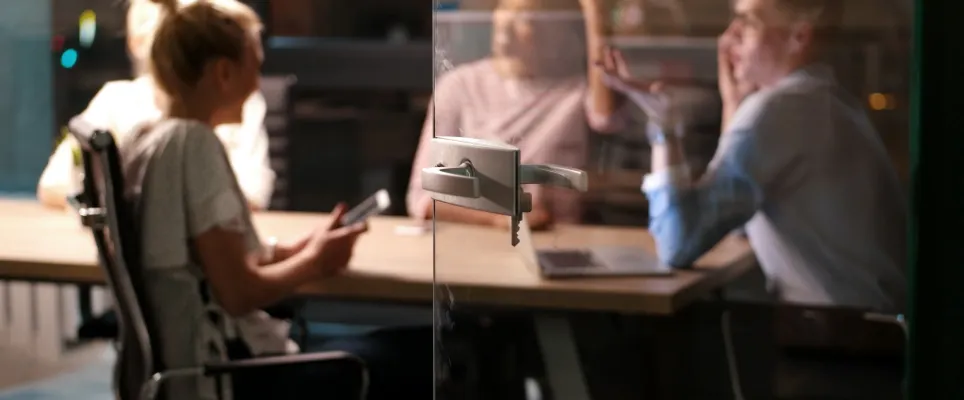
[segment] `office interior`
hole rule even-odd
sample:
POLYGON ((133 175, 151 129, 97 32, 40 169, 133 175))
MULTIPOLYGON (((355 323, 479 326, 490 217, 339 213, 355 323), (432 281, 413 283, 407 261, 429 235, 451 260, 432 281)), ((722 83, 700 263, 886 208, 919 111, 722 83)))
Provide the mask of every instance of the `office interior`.
MULTIPOLYGON (((513 244, 511 228, 479 227, 441 220, 427 226, 410 216, 409 191, 417 154, 437 83, 462 66, 476 66, 492 54, 495 0, 416 1, 244 0, 264 21, 264 59, 260 87, 266 106, 264 121, 270 167, 276 175, 267 209, 253 213, 257 228, 288 240, 314 225, 338 203, 358 204, 380 189, 388 191, 392 206, 370 221, 370 232, 356 250, 350 271, 330 282, 307 282, 293 308, 297 326, 322 336, 362 335, 384 326, 434 325, 436 334, 423 350, 434 354, 436 380, 436 396, 441 399, 897 399, 907 395, 907 329, 904 314, 877 315, 855 310, 773 304, 765 290, 765 278, 745 238, 730 235, 697 262, 697 269, 664 276, 549 278, 527 256, 536 249, 579 249, 588 246, 629 246, 654 251, 647 197, 639 189, 651 163, 646 114, 630 105, 622 107, 627 123, 612 133, 579 126, 578 168, 584 170, 589 189, 574 197, 579 211, 574 221, 523 232, 520 244, 513 244), (751 304, 748 314, 729 306, 751 304), (788 353, 793 363, 779 363, 788 353)), ((114 302, 98 265, 96 248, 75 210, 51 210, 36 202, 37 181, 55 147, 69 132, 68 126, 106 82, 133 78, 126 39, 126 6, 114 0, 41 0, 0 7, 0 109, 0 304, 0 400, 111 398, 115 351, 111 322, 103 319, 114 302)), ((606 10, 606 42, 621 50, 634 74, 645 79, 678 82, 688 99, 685 155, 697 175, 707 169, 720 141, 722 102, 718 91, 717 38, 732 21, 731 2, 719 0, 599 0, 606 10)), ((830 61, 838 83, 863 106, 909 197, 914 185, 911 160, 915 5, 909 0, 847 0, 830 61)), ((583 77, 589 73, 585 28, 577 0, 543 13, 558 41, 547 57, 583 77)), ((544 145, 520 139, 519 147, 544 145)), ((459 135, 435 130, 434 136, 459 135)))

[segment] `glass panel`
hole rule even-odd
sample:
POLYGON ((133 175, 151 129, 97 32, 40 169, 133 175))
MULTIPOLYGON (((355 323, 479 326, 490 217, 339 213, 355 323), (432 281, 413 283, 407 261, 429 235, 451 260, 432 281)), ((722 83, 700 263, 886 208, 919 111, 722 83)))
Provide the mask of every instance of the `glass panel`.
MULTIPOLYGON (((440 398, 458 398, 467 393, 485 393, 484 399, 541 394, 555 398, 638 398, 648 393, 667 398, 775 397, 884 396, 900 392, 902 335, 897 325, 867 321, 862 311, 872 309, 890 317, 904 311, 904 284, 911 11, 907 1, 735 0, 439 0, 434 11, 434 101, 426 123, 435 137, 462 136, 507 143, 521 149, 521 164, 557 164, 586 170, 590 189, 584 193, 534 185, 523 188, 533 196, 533 212, 526 214, 519 246, 511 246, 509 219, 431 200, 427 194, 408 198, 411 213, 433 217, 440 398), (800 349, 807 362, 827 352, 839 357, 807 365, 784 356, 786 348, 800 349), (866 370, 857 365, 870 355, 888 360, 866 370), (785 382, 813 378, 808 387, 790 387, 785 382)), ((414 168, 436 166, 424 139, 414 168)))

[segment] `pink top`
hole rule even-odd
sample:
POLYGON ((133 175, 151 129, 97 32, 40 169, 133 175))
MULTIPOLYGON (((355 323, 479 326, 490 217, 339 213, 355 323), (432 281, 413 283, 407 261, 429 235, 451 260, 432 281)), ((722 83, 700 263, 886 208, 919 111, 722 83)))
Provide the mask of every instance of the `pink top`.
MULTIPOLYGON (((598 115, 592 111, 586 77, 582 75, 566 78, 523 80, 508 79, 498 74, 491 59, 482 59, 459 67, 447 73, 437 81, 433 98, 423 129, 413 168, 407 199, 409 215, 422 219, 432 197, 421 189, 420 171, 430 163, 427 145, 433 136, 461 136, 503 142, 518 147, 521 151, 521 164, 555 164, 584 169, 587 161, 589 128, 604 132, 619 131, 626 123, 623 112, 610 117, 598 115)), ((534 204, 544 204, 558 222, 578 222, 582 213, 578 192, 534 185, 525 189, 533 195, 534 204)))

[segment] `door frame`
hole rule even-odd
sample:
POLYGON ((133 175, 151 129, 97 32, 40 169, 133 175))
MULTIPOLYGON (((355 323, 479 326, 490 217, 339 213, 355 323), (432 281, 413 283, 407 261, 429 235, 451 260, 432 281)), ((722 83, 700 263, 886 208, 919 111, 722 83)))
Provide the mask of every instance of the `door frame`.
POLYGON ((952 38, 945 29, 960 22, 950 8, 951 0, 926 0, 929 8, 923 10, 924 0, 914 0, 914 31, 910 139, 912 188, 909 239, 910 302, 908 311, 910 335, 907 356, 907 399, 964 398, 964 264, 964 229, 964 181, 961 177, 961 154, 964 149, 964 99, 961 95, 964 82, 960 53, 964 51, 964 42, 952 38))

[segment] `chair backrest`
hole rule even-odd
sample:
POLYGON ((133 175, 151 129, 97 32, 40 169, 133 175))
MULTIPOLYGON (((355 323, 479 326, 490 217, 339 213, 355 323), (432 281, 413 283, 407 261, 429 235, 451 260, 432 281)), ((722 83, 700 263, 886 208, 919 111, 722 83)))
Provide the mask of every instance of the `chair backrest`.
POLYGON ((133 205, 125 196, 125 184, 118 147, 111 133, 91 126, 80 117, 75 117, 69 123, 68 128, 81 147, 84 171, 83 192, 69 201, 76 207, 85 225, 90 228, 98 249, 100 264, 105 274, 114 302, 119 324, 119 352, 114 374, 114 390, 120 400, 136 399, 141 385, 163 367, 159 365, 158 349, 152 339, 151 319, 146 308, 147 301, 142 279, 140 235, 133 205))

